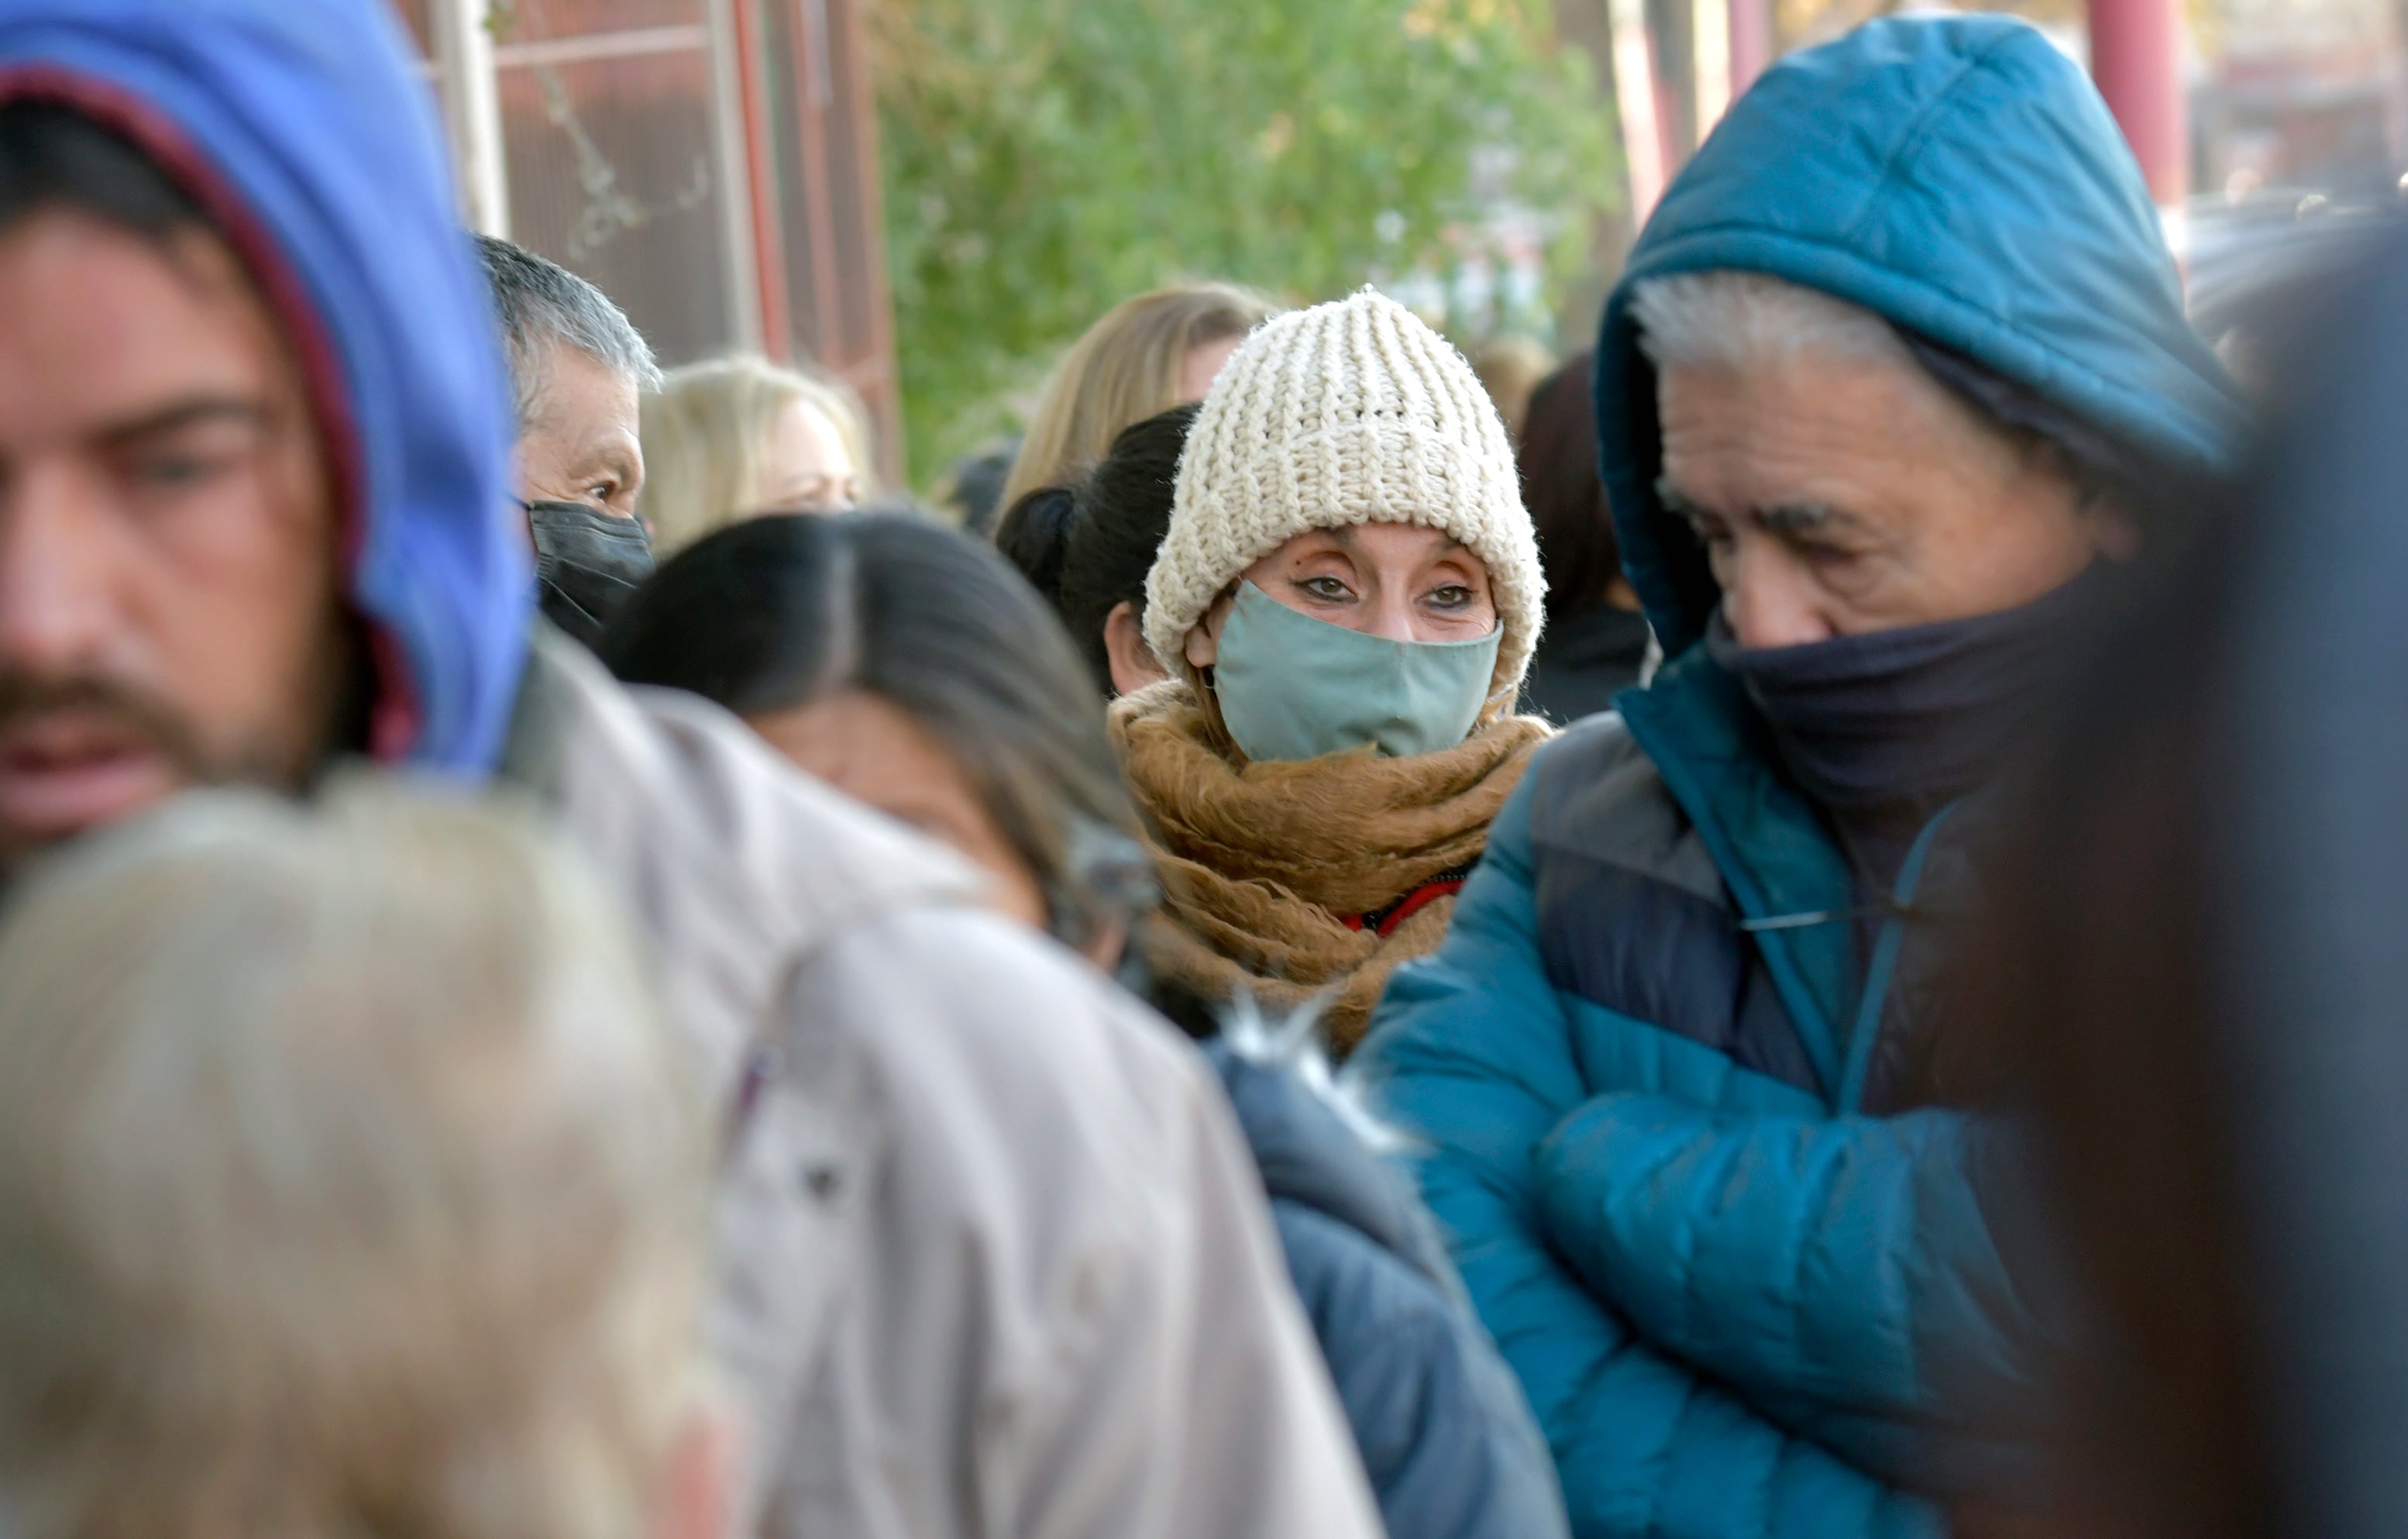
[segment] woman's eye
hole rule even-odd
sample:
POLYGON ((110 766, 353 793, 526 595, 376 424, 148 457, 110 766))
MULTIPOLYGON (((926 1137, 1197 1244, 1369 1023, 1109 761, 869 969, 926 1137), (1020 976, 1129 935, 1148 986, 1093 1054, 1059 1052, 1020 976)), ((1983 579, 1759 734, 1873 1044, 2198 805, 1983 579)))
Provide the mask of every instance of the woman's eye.
POLYGON ((1333 577, 1322 576, 1304 580, 1301 585, 1315 597, 1330 601, 1339 601, 1350 596, 1350 591, 1342 582, 1333 577))
POLYGON ((1468 607, 1472 601, 1472 593, 1468 586, 1460 584, 1449 584, 1434 590, 1429 597, 1429 602, 1441 609, 1457 609, 1468 607))
POLYGON ((833 506, 838 494, 838 486, 824 476, 792 484, 788 492, 781 500, 782 506, 805 510, 823 510, 833 506))

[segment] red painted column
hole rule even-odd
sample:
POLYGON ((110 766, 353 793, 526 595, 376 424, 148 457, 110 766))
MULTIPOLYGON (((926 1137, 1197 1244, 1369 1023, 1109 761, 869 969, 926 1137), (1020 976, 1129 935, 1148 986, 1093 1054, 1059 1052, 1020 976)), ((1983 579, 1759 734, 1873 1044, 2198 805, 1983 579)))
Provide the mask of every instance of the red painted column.
POLYGON ((2146 178, 2154 200, 2161 209, 2176 206, 2187 195, 2189 165, 2186 108, 2181 76, 2182 40, 2181 0, 2088 0, 2092 71, 2099 89, 2123 130, 2146 178))
POLYGON ((1769 0, 1727 0, 1729 52, 1729 97, 1735 101, 1743 95, 1757 76, 1771 63, 1772 31, 1769 0))
POLYGON ((784 363, 793 352, 793 332, 773 149, 767 144, 768 118, 763 89, 763 45, 754 0, 737 0, 732 10, 734 49, 738 71, 738 93, 752 222, 763 352, 770 360, 784 363))

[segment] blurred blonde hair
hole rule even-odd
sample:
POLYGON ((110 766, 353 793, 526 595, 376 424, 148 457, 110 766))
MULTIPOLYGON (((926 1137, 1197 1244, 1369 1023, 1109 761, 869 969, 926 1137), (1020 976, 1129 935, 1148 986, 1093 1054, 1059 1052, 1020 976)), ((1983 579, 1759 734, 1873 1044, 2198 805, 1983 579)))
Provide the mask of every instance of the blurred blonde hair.
POLYGON ((518 815, 352 784, 310 809, 251 793, 198 793, 35 874, 0 920, 0 1531, 29 1539, 644 1539, 672 1446, 697 1403, 709 1163, 706 1126, 678 1048, 657 1020, 625 931, 572 854, 518 815))
POLYGON ((999 504, 1007 511, 1031 490, 1067 483, 1102 458, 1118 432, 1182 403, 1181 378, 1188 355, 1196 347, 1245 335, 1280 310, 1276 302, 1250 289, 1218 281, 1168 286, 1123 301, 1092 325, 1064 357, 1043 389, 999 504))
POLYGON ((875 463, 866 414, 856 395, 836 380, 770 363, 758 355, 738 353, 674 369, 642 403, 640 437, 647 473, 639 508, 652 525, 655 549, 664 556, 714 530, 763 511, 767 491, 760 482, 764 446, 778 414, 793 401, 802 400, 832 422, 861 479, 865 497, 874 490, 875 463))
POLYGON ((1469 353, 1470 365, 1505 424, 1509 440, 1518 448, 1522 441, 1535 389, 1556 367, 1556 359, 1544 345, 1528 337, 1514 335, 1492 339, 1469 353))

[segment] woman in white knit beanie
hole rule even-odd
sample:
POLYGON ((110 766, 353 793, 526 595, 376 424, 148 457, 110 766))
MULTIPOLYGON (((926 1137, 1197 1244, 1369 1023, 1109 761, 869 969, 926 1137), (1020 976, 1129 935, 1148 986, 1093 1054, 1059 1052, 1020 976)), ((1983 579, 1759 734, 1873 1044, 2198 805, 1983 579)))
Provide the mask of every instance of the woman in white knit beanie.
POLYGON ((1170 924, 1157 927, 1146 949, 1159 985, 1208 1013, 1244 990, 1275 1010, 1322 999, 1332 1048, 1352 1048, 1396 965, 1435 948, 1492 820, 1548 728, 1511 709, 1540 627, 1543 582, 1512 452, 1494 409, 1465 359, 1401 306, 1369 291, 1268 322, 1248 339, 1217 377, 1186 443, 1168 531, 1148 579, 1145 634, 1174 679, 1125 698, 1111 713, 1115 746, 1152 827, 1170 924))

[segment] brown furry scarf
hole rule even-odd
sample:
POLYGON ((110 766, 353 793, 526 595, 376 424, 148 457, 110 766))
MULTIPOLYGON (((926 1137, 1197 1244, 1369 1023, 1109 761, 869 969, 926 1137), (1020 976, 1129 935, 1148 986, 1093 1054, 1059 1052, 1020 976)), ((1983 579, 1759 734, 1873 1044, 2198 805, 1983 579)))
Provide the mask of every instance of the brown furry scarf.
POLYGON ((1246 763, 1185 683, 1171 682, 1125 697, 1111 709, 1111 729, 1123 769, 1147 817, 1169 922, 1144 928, 1146 958, 1159 979, 1213 1004, 1248 987, 1268 1012, 1282 1014, 1326 992, 1325 1028, 1332 1052, 1342 1057, 1360 1039, 1390 973, 1398 964, 1437 948, 1455 903, 1448 896, 1422 906, 1386 937, 1348 928, 1341 916, 1380 912, 1441 875, 1478 859, 1492 821, 1550 729, 1537 718, 1508 716, 1486 724, 1458 748, 1401 760, 1360 754, 1292 763, 1246 763))

